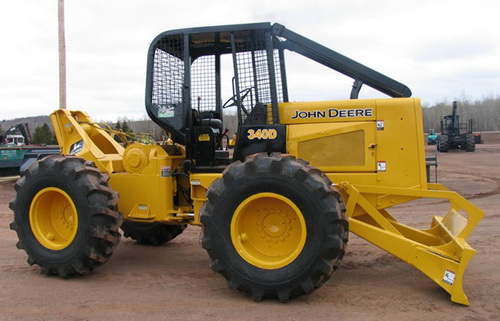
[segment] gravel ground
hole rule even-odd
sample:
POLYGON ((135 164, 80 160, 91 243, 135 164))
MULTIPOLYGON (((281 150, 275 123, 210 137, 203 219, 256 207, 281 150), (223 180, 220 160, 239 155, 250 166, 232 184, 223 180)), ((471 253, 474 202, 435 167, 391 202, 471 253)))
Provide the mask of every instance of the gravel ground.
MULTIPOLYGON (((447 293, 417 270, 371 244, 351 234, 346 256, 334 277, 323 287, 311 294, 291 301, 285 304, 270 300, 257 303, 246 296, 228 289, 222 277, 212 272, 208 265, 208 256, 198 243, 199 228, 190 227, 174 241, 158 247, 141 246, 128 239, 123 239, 110 261, 91 275, 66 279, 41 275, 38 267, 27 265, 25 252, 16 249, 17 235, 8 228, 13 216, 7 204, 13 198, 15 178, 1 178, 0 186, 0 320, 281 320, 486 320, 500 320, 500 239, 497 234, 500 223, 500 144, 497 136, 491 138, 485 137, 486 144, 477 146, 476 152, 453 151, 438 155, 438 181, 465 196, 487 213, 485 217, 468 241, 478 252, 465 272, 464 289, 472 304, 467 307, 452 303, 447 293)), ((434 202, 398 206, 397 212, 411 223, 430 222, 430 216, 441 210, 442 205, 434 202)), ((427 152, 432 155, 434 146, 427 146, 427 152)))

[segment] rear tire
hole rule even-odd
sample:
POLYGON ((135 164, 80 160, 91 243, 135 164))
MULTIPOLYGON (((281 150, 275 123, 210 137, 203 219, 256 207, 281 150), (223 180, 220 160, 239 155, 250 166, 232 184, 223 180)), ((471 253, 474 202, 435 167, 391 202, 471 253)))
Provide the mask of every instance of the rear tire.
POLYGON ((449 140, 448 135, 442 135, 438 136, 437 148, 439 152, 448 152, 449 148, 449 140))
POLYGON ((128 237, 134 240, 139 244, 144 245, 151 245, 156 246, 161 245, 172 240, 179 235, 186 229, 186 225, 169 225, 158 223, 149 223, 135 222, 125 221, 121 227, 124 233, 124 237, 128 237))
POLYGON ((243 163, 235 162, 224 171, 223 177, 212 184, 208 191, 208 200, 201 209, 201 220, 203 227, 201 237, 202 246, 208 252, 212 269, 226 278, 232 289, 248 293, 257 301, 267 298, 277 298, 282 302, 303 294, 312 292, 330 278, 341 262, 348 239, 348 225, 343 204, 338 193, 333 190, 330 181, 321 171, 290 155, 274 154, 268 157, 266 153, 249 156, 243 163))
POLYGON ((52 155, 34 163, 27 169, 26 174, 17 181, 15 188, 17 193, 15 199, 9 204, 14 213, 14 220, 9 227, 17 232, 19 240, 17 247, 26 251, 29 265, 38 264, 46 275, 53 274, 66 278, 76 274, 88 274, 109 260, 120 239, 119 227, 123 218, 117 209, 118 195, 108 187, 108 176, 103 174, 89 162, 77 157, 69 156, 52 155))

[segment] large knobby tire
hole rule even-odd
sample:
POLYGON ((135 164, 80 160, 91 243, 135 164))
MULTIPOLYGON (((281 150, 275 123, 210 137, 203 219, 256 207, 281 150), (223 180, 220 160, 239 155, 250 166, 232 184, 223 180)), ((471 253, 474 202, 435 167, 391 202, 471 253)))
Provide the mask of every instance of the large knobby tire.
POLYGON ((122 215, 117 211, 118 194, 112 191, 108 185, 108 176, 101 173, 92 163, 73 156, 52 155, 34 163, 29 167, 24 176, 17 181, 15 188, 17 193, 15 199, 9 204, 14 213, 14 220, 9 227, 17 232, 19 240, 17 247, 26 251, 29 265, 37 264, 41 267, 43 273, 57 275, 66 278, 76 274, 88 274, 109 260, 120 239, 119 228, 122 222, 122 215))
POLYGON ((300 295, 314 291, 330 278, 339 265, 344 253, 348 238, 348 224, 343 204, 338 193, 333 190, 330 180, 320 171, 304 161, 289 155, 275 154, 269 156, 265 153, 249 156, 243 163, 236 162, 227 167, 222 178, 215 181, 208 190, 208 200, 201 209, 201 220, 203 227, 201 237, 202 246, 208 252, 212 269, 226 278, 230 288, 248 293, 257 301, 267 298, 277 298, 283 302, 300 295))
POLYGON ((466 152, 471 152, 475 151, 475 138, 473 134, 467 133, 469 134, 465 134, 465 148, 466 152))
POLYGON ((172 240, 179 235, 186 229, 186 225, 169 225, 158 223, 148 223, 125 221, 121 227, 124 233, 124 237, 128 237, 136 241, 136 243, 143 245, 151 245, 156 246, 161 245, 172 240))
POLYGON ((448 152, 449 148, 449 139, 448 135, 440 135, 439 137, 438 135, 437 148, 439 152, 448 152))

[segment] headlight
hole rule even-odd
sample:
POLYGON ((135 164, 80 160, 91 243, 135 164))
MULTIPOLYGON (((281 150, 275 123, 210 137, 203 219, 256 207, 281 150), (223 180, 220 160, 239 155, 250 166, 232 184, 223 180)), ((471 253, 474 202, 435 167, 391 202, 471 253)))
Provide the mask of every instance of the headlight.
POLYGON ((84 141, 83 140, 79 140, 81 141, 75 142, 75 143, 71 145, 69 153, 70 155, 74 155, 82 151, 84 145, 84 141))

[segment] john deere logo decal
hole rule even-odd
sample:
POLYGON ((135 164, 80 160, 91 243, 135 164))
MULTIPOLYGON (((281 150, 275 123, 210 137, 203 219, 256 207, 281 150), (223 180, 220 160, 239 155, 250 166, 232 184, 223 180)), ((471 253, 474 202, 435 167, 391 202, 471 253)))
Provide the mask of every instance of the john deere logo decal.
POLYGON ((373 108, 357 109, 338 109, 332 108, 327 110, 305 111, 296 110, 295 115, 290 118, 293 119, 310 119, 333 118, 344 118, 367 117, 373 117, 373 108))

